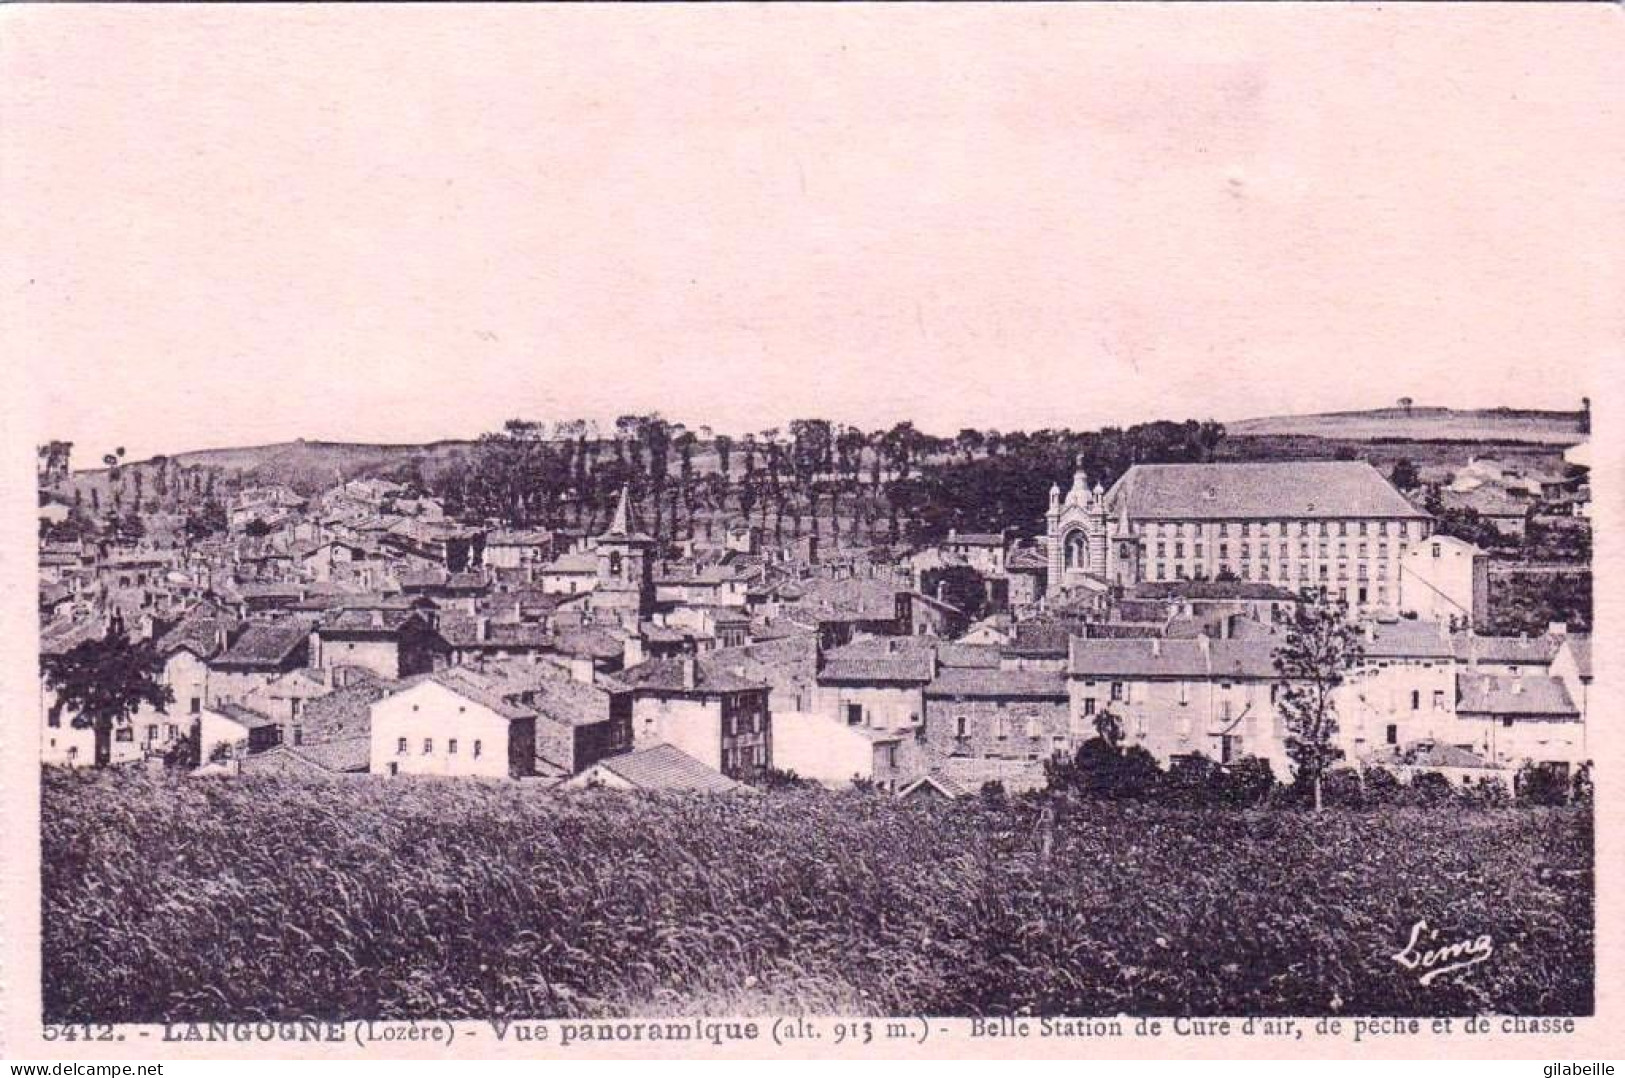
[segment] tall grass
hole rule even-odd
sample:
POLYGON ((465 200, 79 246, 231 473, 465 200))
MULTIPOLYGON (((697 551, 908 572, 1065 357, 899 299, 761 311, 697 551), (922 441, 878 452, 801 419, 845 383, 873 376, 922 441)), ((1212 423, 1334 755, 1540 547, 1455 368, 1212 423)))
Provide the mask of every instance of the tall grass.
POLYGON ((1341 1014, 1590 1013, 1592 1002, 1591 819, 1581 810, 1476 811, 1461 815, 1189 811, 1130 805, 1082 806, 1063 812, 1046 861, 1028 805, 907 804, 859 793, 794 792, 747 799, 549 793, 523 784, 458 781, 302 783, 276 778, 211 781, 49 771, 43 784, 45 1017, 51 1021, 163 1021, 279 1018, 546 1017, 725 1012, 996 1014, 1341 1014), (1489 934, 1497 950, 1487 963, 1425 987, 1390 959, 1420 917, 1449 937, 1489 934))

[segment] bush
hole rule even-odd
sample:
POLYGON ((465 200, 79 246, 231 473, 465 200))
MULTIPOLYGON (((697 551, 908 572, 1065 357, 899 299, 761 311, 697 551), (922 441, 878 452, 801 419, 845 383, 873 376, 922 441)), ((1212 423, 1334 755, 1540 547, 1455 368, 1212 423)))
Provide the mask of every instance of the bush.
POLYGON ((769 791, 806 789, 817 785, 810 780, 802 778, 794 770, 770 768, 760 774, 754 784, 769 791))
POLYGON ((1324 806, 1347 808, 1362 808, 1366 806, 1366 799, 1360 772, 1352 767, 1337 767, 1327 771, 1322 780, 1322 797, 1324 806))
POLYGON ((1592 765, 1591 761, 1586 761, 1576 769, 1571 789, 1571 796, 1574 803, 1579 804, 1591 804, 1594 796, 1594 783, 1592 777, 1592 765))
POLYGON ((1514 788, 1518 802, 1523 805, 1554 806, 1565 804, 1568 799, 1570 783, 1566 768, 1561 764, 1531 762, 1522 766, 1516 776, 1514 788))
POLYGON ((1121 747, 1121 725, 1109 712, 1097 716, 1096 723, 1100 735, 1085 742, 1071 759, 1060 753, 1045 762, 1047 790, 1058 793, 1070 793, 1097 800, 1143 800, 1155 795, 1165 777, 1154 756, 1140 746, 1121 747))
POLYGON ((1245 757, 1227 766, 1219 763, 1201 753, 1191 753, 1174 758, 1158 792, 1160 801, 1165 804, 1186 807, 1220 806, 1250 807, 1262 804, 1271 799, 1276 783, 1268 760, 1256 757, 1245 757))
POLYGON ((1268 799, 1276 784, 1272 768, 1267 759, 1249 756, 1241 759, 1230 765, 1226 772, 1224 798, 1228 804, 1245 807, 1262 804, 1268 799))
POLYGON ((1481 808, 1496 808, 1508 806, 1512 800, 1510 793, 1502 782, 1486 777, 1482 777, 1476 780, 1471 780, 1463 786, 1460 792, 1463 803, 1481 808))
POLYGON ((1425 807, 1433 807, 1453 800, 1457 792, 1447 777, 1438 771, 1429 770, 1413 773, 1407 791, 1409 803, 1425 807))
POLYGON ((1219 803, 1222 799, 1225 779, 1222 766, 1201 752, 1175 756, 1171 761, 1161 792, 1161 800, 1166 804, 1184 807, 1197 807, 1219 803))
POLYGON ((1363 773, 1363 798, 1366 805, 1372 806, 1391 805, 1400 801, 1404 786, 1396 775, 1385 767, 1373 766, 1365 769, 1363 773))

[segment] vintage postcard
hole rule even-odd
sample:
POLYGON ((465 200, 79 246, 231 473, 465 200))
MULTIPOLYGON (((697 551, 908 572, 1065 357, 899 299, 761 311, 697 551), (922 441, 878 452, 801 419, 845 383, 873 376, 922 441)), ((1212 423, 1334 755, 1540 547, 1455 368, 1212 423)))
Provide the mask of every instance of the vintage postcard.
POLYGON ((0 313, 6 376, 4 884, 0 1051, 8 1060, 1173 1057, 1529 1058, 1576 1068, 1621 1047, 1621 366, 1625 327, 1625 22, 1617 5, 673 5, 11 6, 0 11, 0 313))

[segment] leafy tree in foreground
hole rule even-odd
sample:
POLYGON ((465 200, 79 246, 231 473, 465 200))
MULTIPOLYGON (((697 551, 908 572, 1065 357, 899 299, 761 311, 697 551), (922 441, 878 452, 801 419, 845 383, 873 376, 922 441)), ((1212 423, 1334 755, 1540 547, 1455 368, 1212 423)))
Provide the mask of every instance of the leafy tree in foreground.
POLYGON ((1142 799, 1156 792, 1164 776, 1154 757, 1139 745, 1123 748, 1124 734, 1121 720, 1110 711, 1103 711, 1093 719, 1097 735, 1085 742, 1071 759, 1060 754, 1045 763, 1047 786, 1051 791, 1074 791, 1088 798, 1104 800, 1129 800, 1142 799))
POLYGON ((1302 603, 1294 620, 1289 625, 1285 642, 1274 651, 1274 665, 1282 678, 1277 703, 1287 728, 1286 749, 1294 764, 1297 780, 1312 786, 1315 810, 1322 808, 1322 777, 1343 754, 1335 742, 1338 729, 1334 693, 1349 671, 1364 658, 1358 629, 1348 621, 1344 604, 1321 598, 1302 603))
POLYGON ((113 730, 146 703, 162 711, 174 700, 172 688, 160 681, 164 663, 152 641, 132 641, 121 627, 115 629, 100 639, 86 641, 59 655, 46 656, 42 663, 47 685, 54 691, 63 710, 71 715, 74 728, 95 730, 95 766, 104 768, 110 761, 113 730))

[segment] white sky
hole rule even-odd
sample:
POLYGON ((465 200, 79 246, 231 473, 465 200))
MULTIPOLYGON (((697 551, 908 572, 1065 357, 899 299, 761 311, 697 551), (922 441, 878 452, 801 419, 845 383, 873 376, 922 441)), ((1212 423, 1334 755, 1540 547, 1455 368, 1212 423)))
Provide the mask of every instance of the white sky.
POLYGON ((28 372, 41 435, 75 440, 80 464, 119 443, 134 455, 298 437, 397 442, 474 435, 514 415, 550 419, 651 410, 737 432, 813 414, 874 428, 907 417, 934 431, 1257 415, 1382 405, 1407 394, 1421 403, 1573 407, 1624 338, 1625 132, 1619 10, 1613 5, 1077 7, 219 7, 30 7, 0 11, 1 309, 7 362, 28 372))

